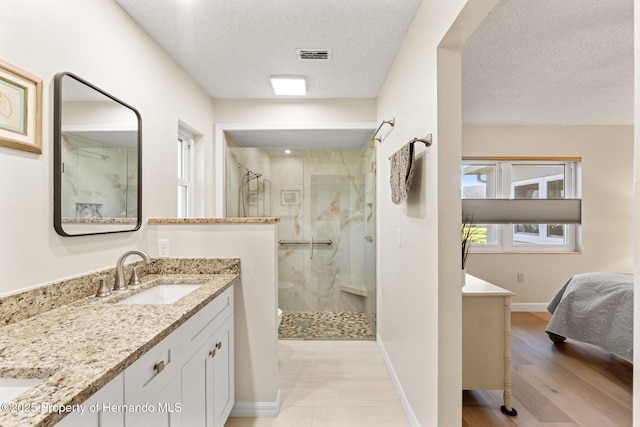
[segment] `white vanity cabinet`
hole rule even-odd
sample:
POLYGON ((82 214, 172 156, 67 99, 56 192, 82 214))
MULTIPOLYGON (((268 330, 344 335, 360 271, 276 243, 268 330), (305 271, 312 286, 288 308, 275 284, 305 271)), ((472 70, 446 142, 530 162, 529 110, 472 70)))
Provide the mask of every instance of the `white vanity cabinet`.
POLYGON ((226 420, 233 406, 234 400, 233 359, 233 321, 231 316, 225 321, 195 353, 189 361, 182 367, 182 392, 183 402, 182 415, 183 426, 223 427, 226 420))
POLYGON ((175 426, 180 416, 173 412, 173 408, 180 403, 180 393, 171 392, 180 387, 180 380, 179 375, 182 361, 179 335, 174 332, 169 335, 143 355, 124 371, 124 399, 125 405, 134 407, 136 410, 128 411, 124 415, 126 427, 149 425, 156 427, 175 426))
POLYGON ((101 427, 105 426, 114 427, 123 427, 124 421, 122 414, 118 409, 123 403, 123 374, 121 373, 83 403, 81 405, 83 412, 74 412, 68 415, 55 425, 59 427, 101 427))
POLYGON ((510 301, 514 294, 510 291, 499 287, 470 275, 466 275, 466 284, 462 289, 462 336, 463 364, 462 368, 463 380, 463 390, 503 390, 504 405, 500 409, 506 414, 512 416, 518 413, 511 405, 512 390, 511 375, 511 314, 510 301))
POLYGON ((234 325, 233 316, 230 316, 218 330, 214 336, 217 352, 213 362, 213 371, 212 375, 214 393, 213 398, 214 427, 224 427, 225 424, 235 403, 235 381, 234 358, 234 325), (222 343, 222 348, 218 348, 218 343, 222 343))
POLYGON ((177 427, 182 426, 180 414, 181 407, 180 378, 180 373, 168 378, 164 386, 155 397, 146 400, 141 408, 139 412, 125 412, 125 426, 130 427, 146 427, 150 426, 157 427, 177 427))
POLYGON ((223 427, 234 404, 234 332, 233 309, 233 289, 231 288, 217 298, 207 307, 192 318, 193 322, 186 323, 180 331, 184 350, 192 355, 182 367, 182 426, 223 427))
POLYGON ((175 331, 150 350, 124 372, 124 400, 126 405, 142 405, 143 410, 125 414, 125 427, 177 427, 223 427, 234 403, 234 347, 233 286, 226 290, 194 315, 175 331))
POLYGON ((83 414, 77 413, 69 414, 56 425, 63 427, 121 427, 223 427, 235 402, 233 289, 232 285, 173 332, 144 354, 122 373, 83 403, 87 409, 83 414), (97 408, 106 404, 110 406, 110 411, 89 411, 90 404, 97 408))

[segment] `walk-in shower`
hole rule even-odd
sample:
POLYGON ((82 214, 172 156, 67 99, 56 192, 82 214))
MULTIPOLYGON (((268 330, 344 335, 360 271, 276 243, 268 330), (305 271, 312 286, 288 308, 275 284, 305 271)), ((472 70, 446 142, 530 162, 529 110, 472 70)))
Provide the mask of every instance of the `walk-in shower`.
POLYGON ((279 331, 280 338, 329 339, 375 339, 375 161, 374 143, 360 149, 338 150, 285 150, 232 147, 226 149, 226 217, 243 216, 279 216, 278 241, 278 305, 284 312, 279 331))

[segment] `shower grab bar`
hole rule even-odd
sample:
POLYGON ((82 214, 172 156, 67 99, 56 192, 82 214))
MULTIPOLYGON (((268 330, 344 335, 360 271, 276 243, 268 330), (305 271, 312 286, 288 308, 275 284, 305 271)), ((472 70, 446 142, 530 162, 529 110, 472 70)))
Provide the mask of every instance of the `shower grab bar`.
MULTIPOLYGON (((311 239, 309 240, 279 240, 278 243, 282 245, 309 245, 311 239)), ((329 245, 333 244, 333 241, 329 239, 330 240, 313 240, 313 244, 316 245, 329 245)))
POLYGON ((310 251, 310 259, 313 259, 313 246, 317 244, 320 245, 330 245, 333 243, 331 239, 325 240, 314 240, 312 236, 311 236, 308 241, 300 240, 279 240, 279 244, 284 245, 309 245, 310 251))

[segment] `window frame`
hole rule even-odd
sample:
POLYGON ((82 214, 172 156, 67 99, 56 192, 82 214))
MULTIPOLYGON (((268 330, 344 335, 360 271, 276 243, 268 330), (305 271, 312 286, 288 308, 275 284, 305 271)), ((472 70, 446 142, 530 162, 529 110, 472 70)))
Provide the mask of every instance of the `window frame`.
MULTIPOLYGON (((550 224, 533 224, 538 226, 538 231, 537 235, 520 232, 516 231, 518 224, 514 224, 512 233, 515 243, 516 235, 520 242, 538 245, 544 245, 547 241, 554 245, 566 245, 568 237, 569 229, 574 227, 568 227, 562 223, 564 232, 561 238, 549 235, 550 224)), ((567 185, 567 172, 559 174, 555 174, 542 177, 532 178, 516 181, 511 181, 510 185, 511 189, 511 198, 515 198, 515 188, 519 186, 533 184, 538 184, 539 199, 548 199, 548 183, 552 181, 564 180, 564 196, 566 196, 569 185, 567 185)), ((565 163, 565 168, 568 167, 565 163)))
MULTIPOLYGON (((564 174, 554 174, 553 176, 564 176, 564 198, 568 199, 579 198, 581 191, 580 181, 581 169, 581 158, 576 157, 550 158, 494 158, 462 157, 461 166, 468 165, 483 165, 495 167, 496 181, 495 198, 513 199, 513 183, 511 179, 512 165, 563 165, 565 169, 564 174)), ((564 224, 565 243, 552 243, 544 244, 546 239, 532 236, 529 243, 516 243, 514 240, 516 236, 515 224, 477 224, 487 226, 487 238, 491 237, 496 243, 472 244, 470 252, 477 253, 565 253, 580 252, 579 242, 580 224, 564 224)), ((548 224, 540 224, 539 237, 542 233, 547 234, 548 224)), ((539 179, 516 181, 520 182, 541 180, 539 179)), ((546 178, 545 183, 550 180, 546 178)))
POLYGON ((191 218, 193 210, 193 180, 194 174, 193 170, 194 160, 194 139, 192 134, 179 128, 177 142, 178 155, 177 162, 177 206, 178 218, 191 218), (181 196, 180 188, 184 188, 183 198, 181 196))

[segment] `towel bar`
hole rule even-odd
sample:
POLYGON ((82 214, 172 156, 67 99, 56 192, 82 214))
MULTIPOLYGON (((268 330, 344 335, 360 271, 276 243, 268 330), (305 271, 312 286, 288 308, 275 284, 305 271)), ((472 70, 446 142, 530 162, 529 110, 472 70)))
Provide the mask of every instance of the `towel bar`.
POLYGON ((430 147, 432 144, 432 134, 431 133, 427 134, 425 138, 414 138, 410 141, 408 142, 412 144, 416 142, 420 142, 424 143, 426 147, 430 147))
POLYGON ((388 124, 392 127, 396 126, 395 125, 395 118, 390 119, 392 120, 383 120, 379 126, 370 139, 372 140, 376 140, 381 143, 382 142, 382 138, 377 136, 378 133, 384 124, 388 124))

